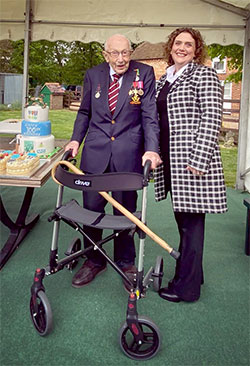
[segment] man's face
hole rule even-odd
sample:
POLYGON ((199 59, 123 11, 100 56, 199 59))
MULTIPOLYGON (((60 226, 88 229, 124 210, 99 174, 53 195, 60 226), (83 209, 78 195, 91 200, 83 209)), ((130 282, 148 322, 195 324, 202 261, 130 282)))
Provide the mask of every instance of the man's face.
POLYGON ((124 37, 116 35, 117 36, 110 37, 107 42, 105 51, 103 51, 103 54, 106 60, 117 74, 120 75, 124 74, 128 69, 130 61, 131 52, 130 47, 128 40, 124 37))

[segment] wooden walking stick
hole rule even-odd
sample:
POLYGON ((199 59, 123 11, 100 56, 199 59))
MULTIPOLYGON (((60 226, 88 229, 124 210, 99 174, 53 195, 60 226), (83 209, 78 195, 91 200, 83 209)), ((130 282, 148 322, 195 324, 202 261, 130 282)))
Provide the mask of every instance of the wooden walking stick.
MULTIPOLYGON (((169 253, 173 258, 178 259, 180 255, 180 253, 171 247, 167 243, 148 228, 145 224, 129 211, 118 202, 106 192, 100 191, 99 194, 101 195, 110 203, 123 214, 131 221, 135 224, 143 231, 154 241, 162 247, 169 252, 169 253)), ((55 177, 55 173, 57 166, 61 165, 65 165, 71 170, 75 173, 80 175, 84 175, 84 173, 83 172, 68 161, 64 160, 57 162, 52 169, 51 174, 54 181, 58 184, 62 185, 55 177)))

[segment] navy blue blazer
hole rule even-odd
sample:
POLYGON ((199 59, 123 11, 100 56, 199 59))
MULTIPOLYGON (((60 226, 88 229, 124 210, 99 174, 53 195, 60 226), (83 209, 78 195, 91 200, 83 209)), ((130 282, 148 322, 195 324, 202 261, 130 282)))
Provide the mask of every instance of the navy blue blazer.
POLYGON ((117 171, 138 172, 142 172, 142 156, 145 151, 153 151, 158 153, 159 149, 159 129, 156 105, 155 102, 155 77, 152 67, 135 61, 130 61, 129 69, 123 76, 122 85, 120 89, 118 100, 114 115, 111 114, 108 103, 108 91, 110 80, 110 71, 109 64, 105 62, 87 71, 85 76, 82 102, 75 121, 74 128, 71 140, 76 140, 81 144, 84 139, 84 145, 82 151, 81 165, 80 166, 83 171, 91 173, 103 173, 107 167, 111 159, 117 171), (137 70, 139 70, 139 80, 143 82, 143 89, 144 93, 140 98, 140 104, 131 104, 132 99, 129 93, 136 78, 137 70))

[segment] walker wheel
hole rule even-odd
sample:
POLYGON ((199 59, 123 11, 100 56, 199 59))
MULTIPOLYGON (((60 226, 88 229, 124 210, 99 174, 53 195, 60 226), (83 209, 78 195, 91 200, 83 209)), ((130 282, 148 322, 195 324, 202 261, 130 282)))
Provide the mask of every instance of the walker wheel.
POLYGON ((36 296, 35 300, 31 295, 30 304, 30 312, 32 321, 35 328, 39 334, 39 335, 44 336, 48 334, 51 331, 52 327, 52 312, 50 304, 46 295, 44 291, 40 290, 36 295, 36 296), (38 308, 38 310, 36 314, 35 307, 36 303, 38 308), (34 301, 36 301, 35 305, 34 301))
POLYGON ((154 291, 158 292, 160 290, 163 276, 163 259, 161 256, 157 256, 153 274, 152 273, 153 281, 153 287, 154 291))
MULTIPOLYGON (((65 255, 69 256, 70 255, 75 253, 80 250, 81 250, 81 240, 78 238, 74 238, 70 244, 66 252, 65 251, 65 255)), ((73 261, 66 265, 66 268, 70 270, 71 271, 75 268, 78 262, 78 261, 76 258, 75 260, 71 260, 73 261)))
POLYGON ((138 316, 138 322, 141 329, 143 333, 143 340, 141 344, 137 343, 129 327, 128 326, 126 320, 120 329, 119 334, 119 343, 122 350, 128 357, 134 360, 147 360, 153 357, 158 353, 160 346, 161 342, 161 338, 160 333, 158 328, 148 317, 138 316))

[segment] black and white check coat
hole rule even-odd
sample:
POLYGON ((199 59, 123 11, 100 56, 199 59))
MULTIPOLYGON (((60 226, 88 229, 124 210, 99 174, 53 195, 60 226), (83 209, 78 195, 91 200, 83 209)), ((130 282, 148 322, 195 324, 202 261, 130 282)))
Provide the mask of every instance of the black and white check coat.
MULTIPOLYGON (((222 93, 220 83, 216 73, 214 69, 191 62, 180 76, 172 85, 167 96, 167 106, 169 125, 171 181, 172 198, 173 210, 177 212, 208 213, 222 213, 227 210, 226 193, 223 171, 218 141, 218 137, 221 125, 222 109, 222 93), (191 172, 186 170, 187 164, 205 174, 201 176, 195 176, 191 172)), ((166 194, 164 185, 163 164, 154 170, 155 188, 155 200, 159 201, 166 198, 166 194)), ((166 81, 166 75, 163 75, 157 85, 156 98, 166 81)))

